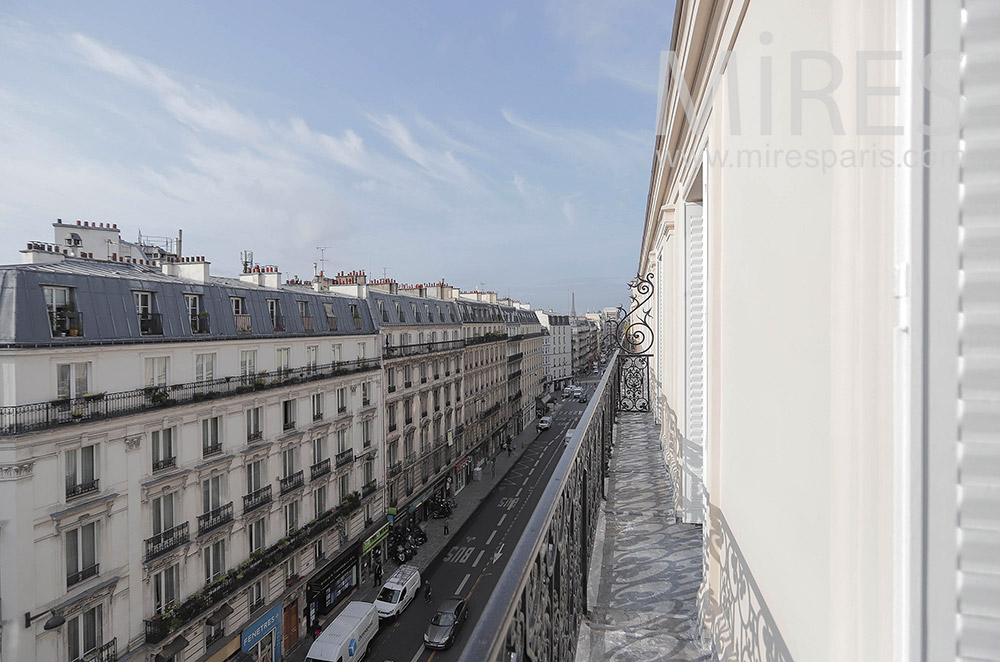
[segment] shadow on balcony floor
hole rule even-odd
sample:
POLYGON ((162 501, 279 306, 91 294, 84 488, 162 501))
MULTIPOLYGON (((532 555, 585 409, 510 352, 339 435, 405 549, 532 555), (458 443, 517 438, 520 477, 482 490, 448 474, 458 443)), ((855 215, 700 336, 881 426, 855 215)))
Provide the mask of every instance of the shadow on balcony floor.
POLYGON ((610 473, 607 502, 599 520, 590 573, 589 615, 581 625, 577 646, 576 661, 651 662, 700 662, 714 659, 697 642, 697 595, 701 577, 701 526, 675 522, 672 485, 661 455, 658 440, 659 429, 649 414, 620 414, 615 430, 616 445, 610 473))

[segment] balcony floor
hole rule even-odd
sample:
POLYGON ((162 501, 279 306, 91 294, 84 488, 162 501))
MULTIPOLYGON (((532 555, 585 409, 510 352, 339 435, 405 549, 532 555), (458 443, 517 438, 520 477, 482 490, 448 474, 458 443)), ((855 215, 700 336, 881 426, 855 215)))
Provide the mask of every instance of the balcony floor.
POLYGON ((615 430, 616 444, 609 477, 608 498, 599 519, 590 572, 588 603, 590 613, 581 625, 575 658, 577 662, 607 661, 626 662, 709 661, 714 658, 697 642, 697 596, 701 578, 701 525, 676 523, 673 505, 673 488, 661 454, 658 440, 659 428, 649 414, 620 414, 615 430))

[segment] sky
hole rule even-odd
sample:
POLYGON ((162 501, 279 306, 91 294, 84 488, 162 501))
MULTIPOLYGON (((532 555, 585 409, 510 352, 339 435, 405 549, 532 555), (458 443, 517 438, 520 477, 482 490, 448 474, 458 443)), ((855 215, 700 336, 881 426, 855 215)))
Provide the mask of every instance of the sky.
POLYGON ((185 255, 206 255, 215 275, 236 276, 242 250, 252 250, 256 263, 277 265, 284 276, 309 278, 323 254, 326 274, 358 269, 406 283, 445 281, 467 291, 480 286, 545 309, 569 313, 571 292, 575 292, 577 313, 626 302, 638 259, 653 150, 660 54, 668 48, 674 3, 669 0, 536 0, 513 2, 47 2, 4 0, 0 13, 0 264, 20 262, 19 250, 30 240, 51 241, 55 218, 117 223, 124 237, 173 236, 182 228, 185 255))

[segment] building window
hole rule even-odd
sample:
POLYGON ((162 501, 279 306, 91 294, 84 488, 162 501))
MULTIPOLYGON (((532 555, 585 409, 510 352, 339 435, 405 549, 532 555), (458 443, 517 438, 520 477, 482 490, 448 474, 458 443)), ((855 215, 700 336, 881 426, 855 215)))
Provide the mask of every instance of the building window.
POLYGON ((396 416, 396 403, 390 403, 387 405, 388 427, 390 432, 394 431, 397 427, 396 416))
POLYGON ((313 420, 315 421, 323 418, 323 393, 312 394, 311 399, 313 420))
POLYGON ((389 392, 393 392, 395 389, 395 368, 388 368, 386 372, 387 387, 389 392))
POLYGON ((257 350, 241 350, 240 355, 240 372, 241 376, 252 379, 256 372, 256 368, 257 350))
POLYGON ((202 481, 203 505, 203 513, 206 514, 222 506, 222 476, 214 476, 202 481))
POLYGON ((264 602, 263 587, 263 581, 257 581, 252 583, 248 589, 248 599, 249 611, 251 613, 262 606, 264 602))
POLYGON ((403 369, 404 375, 404 387, 409 387, 412 382, 412 369, 410 365, 405 365, 403 369))
POLYGON ((306 346, 306 367, 310 370, 314 370, 318 365, 318 346, 306 346))
POLYGON ((297 468, 296 455, 296 449, 292 448, 282 451, 282 455, 283 477, 287 478, 296 472, 297 468))
POLYGON ((250 494, 262 488, 264 484, 263 469, 264 460, 257 460, 247 464, 246 470, 247 474, 247 493, 250 494))
POLYGON ((221 577, 225 570, 225 540, 219 540, 204 549, 205 582, 210 583, 221 577))
POLYGON ((286 400, 282 402, 282 416, 283 430, 290 430, 296 427, 296 400, 286 400))
POLYGON ((326 490, 326 486, 320 486, 314 491, 313 496, 315 516, 317 518, 324 514, 327 508, 326 490))
POLYGON ((98 522, 92 522, 67 532, 65 538, 66 556, 67 588, 98 574, 98 522))
POLYGON ((173 436, 173 428, 168 428, 163 430, 153 431, 151 434, 152 458, 152 470, 156 471, 176 465, 176 457, 173 436))
POLYGON ((366 407, 370 405, 370 393, 371 389, 370 386, 370 382, 367 381, 362 383, 362 406, 366 407))
POLYGON ((377 305, 379 312, 381 318, 384 323, 388 323, 390 321, 386 310, 383 302, 380 298, 377 302, 377 305))
POLYGON ((57 398, 78 398, 89 392, 90 362, 79 362, 81 363, 57 364, 57 398))
POLYGON ((338 413, 345 413, 347 410, 347 392, 346 388, 342 387, 337 390, 337 395, 338 413))
POLYGON ((154 614, 162 614, 176 602, 179 592, 179 565, 175 564, 161 571, 154 574, 152 580, 153 587, 154 609, 154 614))
POLYGON ((283 321, 280 312, 280 308, 279 301, 275 299, 268 299, 267 302, 268 313, 274 331, 283 331, 283 321))
POLYGON ((195 381, 199 382, 210 381, 214 379, 214 374, 216 358, 216 354, 211 353, 207 354, 197 354, 195 357, 195 381))
POLYGON ((75 449, 69 449, 65 453, 66 489, 68 498, 96 490, 98 482, 97 467, 97 445, 90 445, 75 449))
POLYGON ((168 382, 168 375, 169 357, 152 357, 144 359, 145 367, 145 386, 149 387, 166 386, 168 382))
POLYGON ((371 435, 372 423, 371 419, 367 419, 362 422, 361 425, 363 445, 364 448, 367 448, 371 445, 372 441, 371 435))
POLYGON ((318 437, 312 440, 312 464, 315 465, 326 459, 326 452, 325 445, 326 437, 318 437))
POLYGON ((336 343, 331 346, 332 354, 332 362, 336 363, 342 360, 342 343, 336 343))
POLYGON ((66 630, 68 653, 68 661, 73 662, 82 662, 92 652, 102 646, 103 638, 102 605, 97 605, 66 621, 66 630))
POLYGON ((289 348, 280 348, 276 350, 276 368, 278 371, 285 372, 289 370, 290 364, 289 358, 290 350, 289 348))
POLYGON ((350 492, 350 478, 349 474, 345 474, 340 477, 339 483, 340 491, 340 499, 342 503, 350 492))
POLYGON ((403 316, 401 304, 399 302, 395 302, 395 308, 397 321, 402 322, 403 320, 403 316))
POLYGON ((151 500, 152 532, 154 536, 158 535, 175 527, 176 523, 177 499, 177 493, 171 493, 156 497, 151 500))
POLYGON ((220 425, 221 421, 221 417, 214 417, 202 420, 202 434, 203 456, 209 456, 221 452, 220 425))
POLYGON ((363 361, 366 357, 366 342, 358 342, 358 359, 363 361))
POLYGON ((265 518, 260 518, 252 522, 248 527, 248 531, 249 549, 251 554, 262 551, 264 547, 265 539, 265 518))
POLYGON ((234 315, 240 315, 244 314, 245 307, 243 298, 239 297, 230 297, 232 309, 234 315))
POLYGON ((246 410, 246 419, 247 441, 251 442, 262 438, 261 417, 261 407, 246 410))
POLYGON ((284 505, 285 523, 285 531, 286 535, 292 534, 298 527, 298 500, 294 500, 284 505))
POLYGON ((338 453, 342 453, 346 451, 350 446, 348 438, 348 433, 346 429, 341 429, 337 431, 338 453))
POLYGON ((296 557, 294 554, 287 559, 286 560, 284 566, 286 580, 291 579, 298 579, 296 557))

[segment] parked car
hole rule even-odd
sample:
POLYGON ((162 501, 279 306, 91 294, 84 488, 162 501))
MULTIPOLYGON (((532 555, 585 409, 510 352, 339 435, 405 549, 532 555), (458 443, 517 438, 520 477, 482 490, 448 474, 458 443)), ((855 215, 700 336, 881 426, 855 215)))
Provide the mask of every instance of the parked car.
POLYGON ((452 645, 461 627, 467 619, 468 613, 465 601, 459 596, 454 596, 445 600, 439 605, 435 614, 431 619, 424 637, 424 645, 428 648, 445 649, 452 645))
POLYGON ((540 418, 538 423, 536 427, 538 432, 549 429, 551 427, 552 419, 550 416, 544 416, 540 418))

